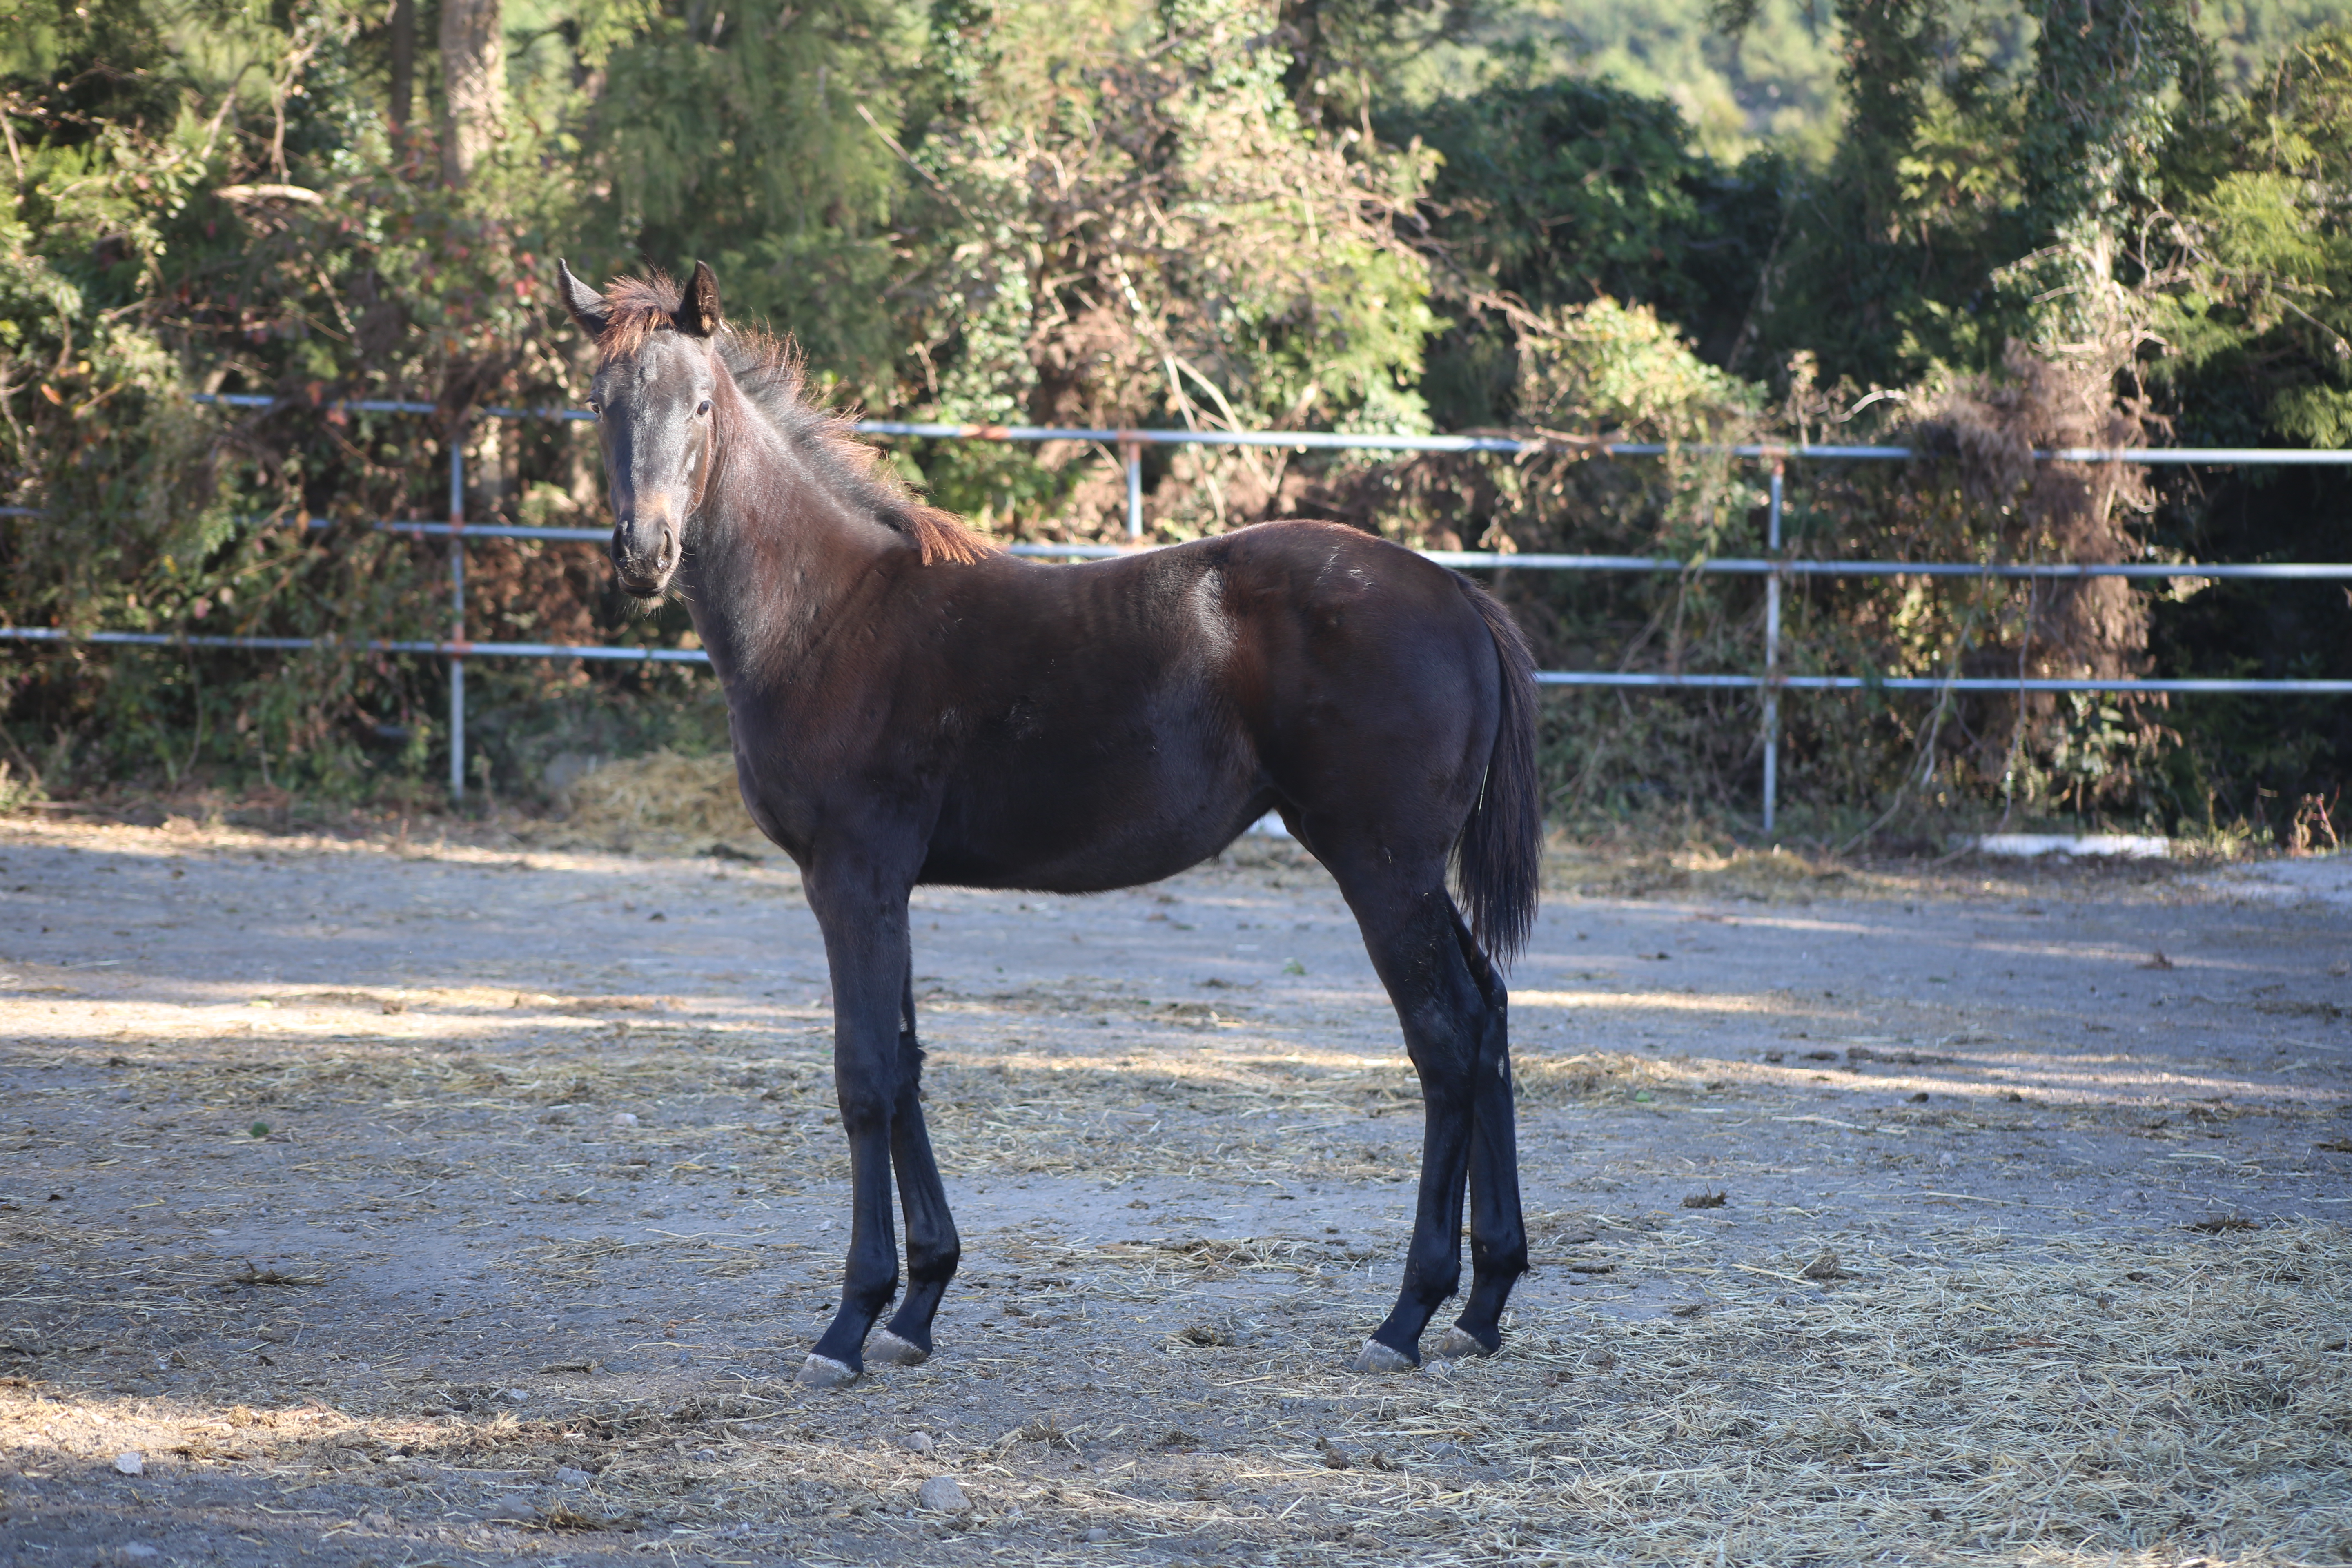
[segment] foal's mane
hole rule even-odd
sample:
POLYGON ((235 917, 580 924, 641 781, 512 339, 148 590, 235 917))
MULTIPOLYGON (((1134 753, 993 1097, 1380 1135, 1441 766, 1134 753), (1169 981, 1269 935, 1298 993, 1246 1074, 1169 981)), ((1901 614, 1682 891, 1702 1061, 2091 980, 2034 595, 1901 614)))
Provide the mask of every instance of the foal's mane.
MULTIPOLYGON (((712 345, 750 411, 775 428, 814 469, 821 482, 907 538, 923 563, 972 563, 999 552, 997 547, 975 533, 951 514, 919 500, 881 465, 876 450, 856 439, 849 417, 814 404, 807 395, 805 368, 795 344, 763 331, 727 324, 712 337, 712 345)), ((608 321, 598 339, 599 356, 605 363, 637 351, 656 331, 673 331, 683 291, 673 279, 657 270, 643 277, 618 279, 604 291, 608 321)))

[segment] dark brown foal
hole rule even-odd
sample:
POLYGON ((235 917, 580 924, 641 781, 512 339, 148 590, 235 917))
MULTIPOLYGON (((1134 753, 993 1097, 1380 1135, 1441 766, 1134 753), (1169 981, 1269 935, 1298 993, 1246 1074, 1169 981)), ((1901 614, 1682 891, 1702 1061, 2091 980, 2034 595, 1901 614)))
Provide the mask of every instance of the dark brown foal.
POLYGON ((1436 1354, 1492 1354, 1511 1283, 1525 1268, 1504 986, 1495 966, 1524 945, 1535 911, 1540 828, 1529 656, 1498 605, 1469 582, 1389 542, 1333 523, 1277 522, 1111 562, 1052 567, 1006 556, 885 481, 840 422, 810 406, 788 350, 723 324, 715 280, 701 265, 682 291, 660 279, 625 280, 602 296, 562 271, 568 306, 602 351, 593 389, 616 523, 611 553, 623 588, 644 600, 680 593, 726 689, 742 798, 761 829, 795 859, 824 936, 836 1009, 836 1088, 851 1154, 854 1214, 841 1308, 801 1373, 812 1384, 845 1384, 870 1361, 921 1362, 960 1247, 922 1118, 907 899, 920 882, 1078 893, 1150 883, 1210 858, 1271 809, 1338 879, 1395 1008, 1425 1097, 1426 1129, 1414 1229, 1398 1303, 1357 1355, 1364 1371, 1415 1367, 1425 1326, 1459 1285, 1463 1204, 1467 1194, 1474 1281, 1436 1354), (886 1329, 868 1339, 898 1289, 893 1175, 907 1225, 908 1290, 886 1329))

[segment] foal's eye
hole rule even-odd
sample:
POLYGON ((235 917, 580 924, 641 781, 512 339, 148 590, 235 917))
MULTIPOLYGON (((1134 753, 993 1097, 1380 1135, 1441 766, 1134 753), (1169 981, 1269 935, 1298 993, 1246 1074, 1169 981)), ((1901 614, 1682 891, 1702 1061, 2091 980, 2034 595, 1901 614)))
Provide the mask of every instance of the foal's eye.
POLYGON ((711 403, 706 399, 700 402, 698 410, 698 416, 708 416, 711 411, 711 403))
POLYGON ((602 411, 601 402, 592 399, 587 401, 585 405, 588 413, 594 416, 601 416, 602 411))

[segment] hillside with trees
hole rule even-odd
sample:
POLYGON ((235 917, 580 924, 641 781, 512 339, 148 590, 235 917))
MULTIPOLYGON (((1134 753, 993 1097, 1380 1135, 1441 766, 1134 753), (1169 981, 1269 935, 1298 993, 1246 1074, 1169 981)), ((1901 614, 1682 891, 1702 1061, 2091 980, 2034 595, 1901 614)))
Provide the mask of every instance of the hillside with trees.
MULTIPOLYGON (((1333 458, 1154 447, 1146 468, 1148 526, 1171 542, 1286 514, 1334 517, 1413 544, 1721 555, 1761 551, 1762 469, 1705 450, 1723 439, 1901 441, 1911 463, 1791 468, 1790 548, 1800 555, 2112 562, 2344 559, 2339 471, 2036 465, 2033 447, 2135 444, 2343 447, 2352 431, 2352 33, 2338 0, 2105 8, 2084 0, 1681 0, 1637 8, 1585 0, 907 0, 731 6, 723 0, 0 0, 0 111, 12 196, 0 214, 0 620, 14 626, 432 638, 447 631, 442 548, 368 530, 372 519, 441 514, 449 443, 464 447, 471 517, 564 524, 601 515, 593 446, 577 426, 478 415, 577 401, 586 366, 549 287, 557 256, 587 277, 709 260, 734 311, 792 332, 835 401, 887 417, 1099 426, 1529 433, 1668 441, 1664 460, 1333 458), (340 398, 428 402, 427 416, 328 410, 340 398), (199 403, 217 392, 276 398, 259 410, 199 403)), ((2340 700, 1895 698, 1871 690, 1786 703, 1791 820, 1825 843, 1979 818, 2064 816, 2273 837, 2352 766, 2352 714, 2340 700)), ((114 789, 431 803, 446 751, 439 660, 324 649, 264 654, 12 644, 0 650, 0 795, 114 789)), ((2340 586, 1807 580, 1788 606, 1790 668, 1889 674, 2352 676, 2340 586)), ((1749 696, 1552 696, 1545 745, 1555 819, 1571 826, 1664 810, 1752 823, 1759 728, 1749 696)), ((708 683, 689 672, 477 665, 480 782, 525 797, 557 752, 723 745, 708 683)), ((1752 581, 1510 574, 1504 592, 1552 668, 1755 668, 1760 594, 1752 581)), ((1118 537, 1125 489, 1111 452, 905 441, 892 450, 906 479, 1008 540, 1118 537)), ((473 637, 677 641, 684 617, 630 618, 591 546, 488 541, 472 547, 473 637)))

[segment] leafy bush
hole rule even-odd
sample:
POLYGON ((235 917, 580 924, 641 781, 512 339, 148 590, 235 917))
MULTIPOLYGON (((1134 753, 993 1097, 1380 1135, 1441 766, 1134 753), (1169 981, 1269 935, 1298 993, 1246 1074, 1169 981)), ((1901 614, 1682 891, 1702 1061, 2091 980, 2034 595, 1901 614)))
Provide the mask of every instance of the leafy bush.
MULTIPOLYGON (((1517 10, 1348 0, 873 0, 751 16, 687 0, 570 0, 528 27, 450 28, 448 57, 414 49, 417 8, 303 0, 262 12, 214 0, 0 0, 0 106, 13 197, 0 211, 0 453, 7 621, 65 628, 426 640, 448 630, 446 547, 367 525, 443 513, 453 447, 466 464, 467 516, 572 523, 598 515, 600 479, 584 428, 480 416, 577 397, 580 346, 543 288, 559 253, 588 273, 712 259, 734 309, 797 333, 843 401, 922 419, 1308 429, 1506 428, 1587 443, 1518 459, 1153 448, 1145 466, 1147 523, 1171 540, 1304 510, 1423 545, 1698 556, 1762 550, 1762 469, 1705 449, 1736 439, 1889 438, 1921 447, 1907 468, 1792 468, 1786 535, 1801 554, 2095 560, 2331 555, 2345 480, 2330 475, 2134 475, 2028 460, 2032 447, 2151 439, 2336 444, 2352 426, 2345 33, 2305 37, 2268 71, 2241 69, 2252 10, 2204 42, 2178 5, 1993 11, 1929 0, 1842 0, 1801 49, 1787 6, 1725 5, 1703 58, 1739 100, 1744 126, 1584 72, 1517 10), (1753 151, 1771 114, 1752 91, 1776 69, 1840 127, 1753 151), (1666 442, 1663 462, 1588 460, 1609 436, 1666 442), (364 415, 330 405, 369 395, 427 402, 429 416, 364 415), (219 392, 267 395, 266 409, 202 405, 219 392)), ((247 653, 13 644, 0 661, 10 790, 146 784, 427 797, 446 764, 442 662, 334 649, 247 653)), ((1906 809, 2070 811, 2210 822, 2332 788, 2352 757, 2352 718, 2332 706, 2297 731, 2247 705, 1919 700, 1868 692, 1785 702, 1789 794, 1850 825, 1906 809)), ((1785 606, 1787 667, 1884 673, 2345 673, 2338 605, 2324 593, 1805 580, 1785 606)), ((1752 805, 1759 729, 1744 695, 1559 696, 1548 741, 1557 807, 1569 814, 1752 805)), ((682 671, 475 664, 483 783, 525 794, 557 759, 722 744, 708 683, 682 671)), ((1549 663, 1572 668, 1754 668, 1762 608, 1755 578, 1517 574, 1504 586, 1549 663)), ((908 441, 895 459, 940 500, 1007 536, 1115 536, 1126 499, 1114 452, 908 441)), ((467 632, 532 641, 678 640, 682 614, 634 621, 610 596, 593 545, 476 543, 467 632)))

